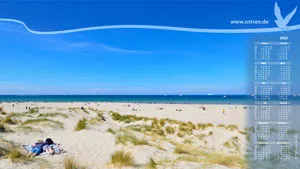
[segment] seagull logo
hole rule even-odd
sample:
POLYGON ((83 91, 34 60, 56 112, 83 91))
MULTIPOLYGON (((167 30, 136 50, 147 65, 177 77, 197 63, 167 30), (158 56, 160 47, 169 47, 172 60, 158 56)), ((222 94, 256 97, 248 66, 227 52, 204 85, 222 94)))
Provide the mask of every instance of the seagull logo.
POLYGON ((296 8, 284 18, 282 17, 280 9, 277 2, 275 3, 274 12, 277 19, 276 21, 275 19, 275 22, 279 28, 287 28, 287 25, 290 21, 294 15, 296 13, 297 9, 298 6, 294 7, 296 8))

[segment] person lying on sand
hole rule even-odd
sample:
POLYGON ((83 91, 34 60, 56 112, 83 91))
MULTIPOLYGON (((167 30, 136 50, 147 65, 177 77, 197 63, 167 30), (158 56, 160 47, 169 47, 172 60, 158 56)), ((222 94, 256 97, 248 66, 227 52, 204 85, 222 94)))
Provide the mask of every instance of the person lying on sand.
POLYGON ((54 143, 51 138, 47 138, 44 143, 42 140, 41 140, 36 143, 35 144, 32 148, 28 155, 30 157, 34 157, 40 154, 45 150, 46 151, 49 145, 50 145, 54 143))

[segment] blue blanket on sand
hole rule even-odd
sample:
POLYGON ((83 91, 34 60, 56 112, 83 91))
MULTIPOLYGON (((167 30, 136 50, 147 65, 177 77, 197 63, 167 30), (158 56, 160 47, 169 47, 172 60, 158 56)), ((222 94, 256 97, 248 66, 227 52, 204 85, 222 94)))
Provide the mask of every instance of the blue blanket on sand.
MULTIPOLYGON (((56 144, 51 144, 50 147, 54 150, 54 154, 59 154, 63 153, 63 150, 56 144)), ((32 145, 23 145, 23 148, 28 152, 32 152, 30 151, 34 148, 33 147, 32 145)), ((44 152, 39 155, 39 156, 43 156, 50 155, 46 152, 44 152)))

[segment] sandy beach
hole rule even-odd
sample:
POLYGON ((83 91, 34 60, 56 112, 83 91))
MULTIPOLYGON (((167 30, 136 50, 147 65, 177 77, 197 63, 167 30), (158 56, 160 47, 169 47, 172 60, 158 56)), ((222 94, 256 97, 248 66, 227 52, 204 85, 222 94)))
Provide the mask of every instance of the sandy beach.
POLYGON ((212 169, 245 168, 245 163, 243 157, 246 151, 246 142, 247 132, 245 131, 247 114, 247 110, 241 105, 163 104, 133 103, 73 102, 50 103, 40 102, 12 102, 8 103, 1 103, 0 124, 4 127, 0 132, 0 148, 5 149, 0 157, 0 168, 6 169, 37 168, 52 168, 57 169, 66 168, 66 159, 71 159, 77 164, 78 168, 96 169, 115 168, 175 168, 191 168, 200 169, 205 168, 212 169), (32 159, 23 158, 26 152, 21 145, 33 145, 37 140, 51 138, 55 142, 61 144, 65 152, 57 155, 38 156, 32 159), (130 159, 128 163, 122 163, 122 159, 114 158, 117 152, 130 153, 130 159), (10 154, 11 147, 21 153, 16 161, 10 154), (84 121, 83 127, 78 125, 80 120, 84 121))

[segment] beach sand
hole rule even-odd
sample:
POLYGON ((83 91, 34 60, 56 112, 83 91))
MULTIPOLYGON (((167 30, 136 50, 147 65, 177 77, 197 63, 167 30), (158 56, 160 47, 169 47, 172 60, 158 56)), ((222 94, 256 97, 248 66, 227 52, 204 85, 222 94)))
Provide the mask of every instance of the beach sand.
POLYGON ((7 156, 0 157, 0 168, 6 169, 37 168, 50 168, 59 169, 64 168, 64 159, 70 157, 82 166, 93 169, 118 168, 157 168, 209 168, 213 169, 244 168, 238 162, 226 163, 231 157, 242 162, 246 149, 246 124, 247 112, 244 105, 174 104, 122 103, 110 103, 64 102, 58 103, 30 102, 16 103, 0 103, 3 110, 0 114, 1 123, 10 131, 0 133, 0 147, 9 149, 8 141, 23 154, 27 153, 21 147, 25 145, 31 145, 40 139, 52 138, 54 142, 62 144, 66 153, 50 156, 39 156, 27 162, 12 162, 7 156), (132 153, 133 163, 126 166, 112 162, 112 155, 119 150, 132 153), (78 120, 86 118, 86 128, 79 131, 75 131, 78 120), (122 141, 121 136, 131 135, 137 140, 122 141), (6 117, 10 117, 15 124, 5 122, 6 117), (129 119, 126 115, 134 115, 145 118, 141 119, 133 117, 129 119), (45 119, 38 122, 31 122, 37 119, 45 119))

